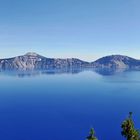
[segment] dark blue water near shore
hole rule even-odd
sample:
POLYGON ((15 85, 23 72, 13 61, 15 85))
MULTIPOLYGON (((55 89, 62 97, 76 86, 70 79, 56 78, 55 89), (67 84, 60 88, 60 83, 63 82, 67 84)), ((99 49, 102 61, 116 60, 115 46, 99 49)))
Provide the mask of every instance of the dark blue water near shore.
POLYGON ((137 125, 135 126, 139 127, 140 121, 140 111, 139 107, 140 101, 140 72, 136 71, 118 72, 106 72, 100 71, 96 72, 92 71, 57 72, 52 71, 46 72, 36 72, 29 73, 9 72, 0 72, 0 140, 66 140, 85 140, 85 138, 88 134, 90 127, 94 127, 99 140, 123 140, 120 131, 121 131, 120 127, 121 123, 130 110, 134 113, 134 118, 137 125))

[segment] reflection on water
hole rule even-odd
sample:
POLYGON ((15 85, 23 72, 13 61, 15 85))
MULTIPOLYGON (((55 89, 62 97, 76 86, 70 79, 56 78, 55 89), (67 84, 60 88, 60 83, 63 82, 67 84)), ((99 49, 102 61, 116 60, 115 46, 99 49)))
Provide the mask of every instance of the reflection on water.
POLYGON ((113 75, 124 72, 129 71, 126 69, 111 69, 107 68, 109 69, 95 69, 95 73, 96 72, 101 75, 106 76, 113 75))
POLYGON ((88 71, 96 72, 96 73, 101 75, 103 76, 107 76, 114 75, 128 71, 129 71, 131 70, 123 69, 93 69, 89 68, 91 69, 87 68, 88 69, 82 68, 69 68, 67 69, 55 69, 39 70, 21 70, 15 71, 17 70, 12 70, 6 71, 8 70, 2 70, 0 71, 0 75, 16 76, 21 77, 19 78, 26 77, 32 77, 42 75, 47 75, 62 74, 77 74, 81 72, 88 71))
POLYGON ((13 70, 7 71, 8 70, 4 71, 5 70, 0 71, 1 76, 2 75, 15 76, 21 77, 19 78, 26 77, 32 77, 42 75, 47 75, 62 74, 76 74, 81 72, 85 70, 83 69, 79 69, 75 68, 77 69, 54 69, 40 70, 19 70, 15 71, 17 70, 13 70))

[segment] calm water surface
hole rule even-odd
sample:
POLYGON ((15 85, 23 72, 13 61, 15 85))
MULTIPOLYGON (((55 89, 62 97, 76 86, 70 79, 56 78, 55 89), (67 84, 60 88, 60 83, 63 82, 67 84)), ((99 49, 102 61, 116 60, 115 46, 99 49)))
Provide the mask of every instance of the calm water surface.
POLYGON ((106 72, 100 71, 101 72, 88 71, 76 72, 78 71, 70 72, 59 72, 50 71, 48 72, 34 72, 30 73, 8 72, 0 72, 0 140, 66 140, 85 140, 85 138, 88 134, 90 128, 93 127, 95 128, 96 134, 99 140, 123 140, 120 131, 121 131, 120 127, 121 123, 130 110, 134 113, 134 118, 138 128, 140 123, 140 111, 139 107, 140 101, 140 71, 115 72, 117 73, 110 72, 106 72))

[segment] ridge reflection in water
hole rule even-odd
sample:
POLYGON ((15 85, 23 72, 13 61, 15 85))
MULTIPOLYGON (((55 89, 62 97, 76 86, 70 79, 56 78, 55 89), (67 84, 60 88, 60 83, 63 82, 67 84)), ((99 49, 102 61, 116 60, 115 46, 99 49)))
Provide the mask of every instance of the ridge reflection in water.
POLYGON ((21 77, 19 78, 26 77, 32 77, 42 75, 47 75, 62 74, 77 74, 81 72, 87 71, 91 71, 103 76, 106 76, 118 74, 124 72, 128 71, 130 70, 122 69, 96 69, 86 68, 88 69, 82 68, 70 68, 66 69, 55 69, 39 70, 8 70, 10 71, 6 70, 2 70, 0 71, 0 75, 16 76, 21 77))

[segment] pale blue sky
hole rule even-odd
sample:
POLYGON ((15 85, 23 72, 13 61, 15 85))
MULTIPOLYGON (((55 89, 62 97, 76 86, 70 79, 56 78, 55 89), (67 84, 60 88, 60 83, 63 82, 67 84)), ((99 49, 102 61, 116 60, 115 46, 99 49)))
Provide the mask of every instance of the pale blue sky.
POLYGON ((76 57, 84 60, 91 61, 96 59, 102 56, 113 54, 119 54, 128 55, 140 59, 140 4, 140 0, 0 0, 0 58, 11 57, 17 55, 25 54, 27 52, 36 52, 43 55, 47 57, 58 57, 62 58, 69 57, 76 57))

